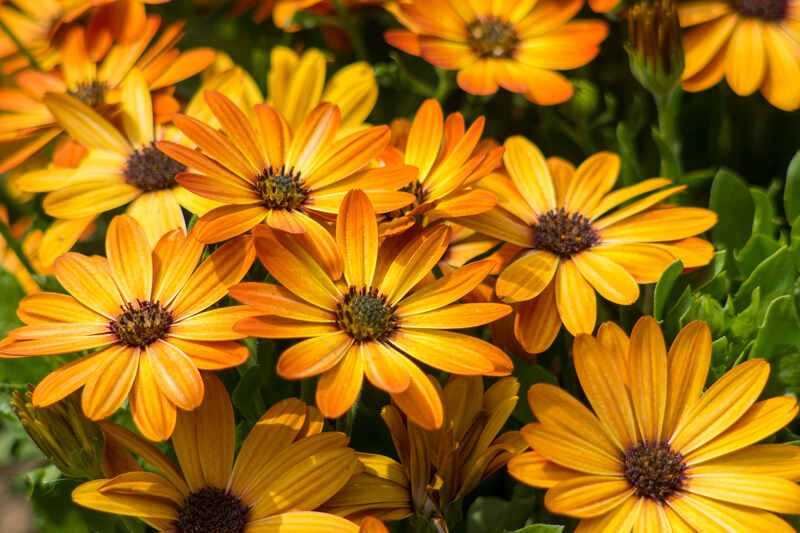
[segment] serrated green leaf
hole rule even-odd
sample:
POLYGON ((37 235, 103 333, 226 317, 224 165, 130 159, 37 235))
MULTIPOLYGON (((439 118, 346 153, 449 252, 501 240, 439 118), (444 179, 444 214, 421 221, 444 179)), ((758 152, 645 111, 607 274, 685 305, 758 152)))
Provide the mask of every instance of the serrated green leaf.
POLYGON ((797 275, 791 255, 787 246, 785 245, 759 264, 742 284, 734 297, 734 304, 737 311, 746 308, 750 303, 752 293, 756 288, 760 288, 761 301, 766 304, 777 297, 791 292, 797 275))
POLYGON ((490 497, 478 497, 470 506, 467 512, 466 533, 500 533, 506 530, 518 528, 523 525, 530 514, 535 502, 535 498, 520 498, 509 501, 498 497, 488 496, 490 497))
POLYGON ((781 247, 780 243, 771 237, 761 234, 753 234, 743 248, 734 254, 735 259, 740 273, 745 277, 749 276, 759 264, 772 255, 781 247))
POLYGON ((655 318, 659 321, 663 320, 670 294, 675 283, 683 270, 683 265, 680 260, 676 260, 664 271, 656 285, 654 293, 654 298, 653 313, 655 318))
POLYGON ((793 221, 800 217, 800 151, 797 151, 791 161, 787 170, 786 184, 784 192, 784 208, 787 221, 793 221))
POLYGON ((711 231, 714 242, 730 250, 738 249, 745 245, 752 232, 755 209, 755 205, 749 189, 745 181, 733 172, 726 169, 720 169, 712 182, 709 207, 718 214, 718 221, 711 231))

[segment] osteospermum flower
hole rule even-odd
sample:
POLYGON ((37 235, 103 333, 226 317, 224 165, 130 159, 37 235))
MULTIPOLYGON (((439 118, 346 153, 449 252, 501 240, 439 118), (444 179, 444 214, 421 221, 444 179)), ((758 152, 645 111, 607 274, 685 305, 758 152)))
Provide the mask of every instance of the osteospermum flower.
MULTIPOLYGON (((458 112, 450 114, 445 121, 439 102, 434 99, 427 99, 421 106, 411 124, 406 128, 393 123, 393 147, 399 150, 405 163, 419 169, 416 179, 401 189, 414 194, 415 200, 407 207, 386 214, 380 225, 381 235, 387 235, 403 232, 414 224, 418 215, 425 215, 423 225, 447 218, 453 218, 486 212, 496 204, 496 197, 488 191, 469 188, 470 184, 485 176, 499 165, 503 151, 502 147, 480 149, 479 144, 486 119, 482 115, 466 130, 462 114, 458 112), (398 130, 408 133, 398 135, 398 130)), ((400 157, 394 150, 383 154, 387 164, 400 157)))
POLYGON ((329 102, 338 106, 341 113, 340 136, 349 133, 362 126, 364 121, 371 112, 378 97, 378 88, 372 66, 365 62, 358 62, 347 65, 335 73, 326 84, 325 78, 326 74, 326 59, 321 51, 311 48, 300 55, 288 48, 279 46, 272 49, 270 55, 270 68, 267 78, 268 98, 266 102, 284 117, 293 131, 298 132, 303 121, 320 102, 329 102))
POLYGON ((685 31, 683 39, 686 66, 683 75, 683 87, 688 91, 701 91, 719 83, 724 76, 728 84, 735 93, 744 96, 759 90, 773 106, 789 111, 800 108, 800 49, 797 44, 800 39, 800 28, 797 21, 800 17, 800 3, 795 0, 714 0, 705 2, 681 1, 677 5, 681 26, 691 28, 685 31))
POLYGON ((45 103, 47 93, 67 93, 105 115, 117 110, 123 96, 122 85, 133 70, 139 70, 155 103, 156 121, 163 122, 165 116, 179 110, 179 106, 168 89, 175 84, 200 72, 213 61, 215 52, 208 48, 198 48, 183 52, 176 51, 175 46, 181 38, 183 23, 175 23, 166 28, 151 46, 161 24, 160 17, 150 16, 134 41, 114 45, 98 59, 94 58, 87 46, 86 30, 79 26, 68 31, 59 47, 62 63, 51 72, 28 70, 16 75, 15 80, 19 88, 0 89, 0 143, 16 142, 15 150, 0 163, 0 172, 6 171, 20 164, 65 130, 45 103))
POLYGON ((441 392, 446 414, 442 428, 435 431, 426 431, 408 419, 393 405, 384 407, 381 414, 389 429, 400 461, 399 465, 391 459, 374 455, 361 456, 366 470, 356 476, 324 506, 337 514, 354 519, 370 514, 386 519, 404 518, 401 512, 411 506, 419 514, 429 517, 440 517, 446 508, 472 491, 484 480, 502 467, 515 455, 525 450, 527 446, 518 432, 513 431, 497 436, 517 404, 519 384, 515 378, 503 378, 484 391, 483 380, 478 376, 453 376, 441 392), (405 499, 397 493, 399 486, 401 494, 404 487, 406 493, 405 499), (404 475, 397 474, 398 468, 404 475), (403 488, 403 480, 408 480, 403 488))
POLYGON ((354 451, 347 447, 348 439, 343 433, 323 432, 323 420, 314 409, 293 398, 281 401, 264 414, 244 441, 235 459, 236 429, 233 409, 227 391, 214 375, 205 375, 206 398, 194 412, 180 411, 172 443, 181 469, 154 447, 114 424, 104 424, 104 430, 155 468, 157 473, 138 470, 82 484, 72 492, 73 501, 83 506, 115 514, 138 517, 159 531, 185 533, 205 532, 246 533, 358 533, 358 526, 340 517, 314 511, 356 472, 358 465, 354 451))
POLYGON ((632 304, 639 296, 639 283, 654 283, 671 263, 680 258, 686 268, 701 266, 712 260, 713 248, 707 241, 691 237, 710 228, 717 220, 716 214, 706 209, 656 205, 681 190, 684 186, 667 187, 669 180, 658 178, 646 180, 636 185, 610 192, 617 178, 620 163, 618 155, 599 152, 576 168, 560 159, 545 160, 536 146, 520 136, 506 140, 504 161, 511 179, 495 174, 480 184, 498 196, 498 207, 483 214, 459 219, 460 224, 521 247, 523 251, 500 272, 495 289, 498 297, 509 303, 520 302, 515 324, 515 333, 522 346, 531 353, 541 353, 551 345, 563 323, 571 334, 592 333, 596 320, 596 291, 609 301, 624 305, 632 304), (652 191, 650 195, 620 207, 625 202, 652 191))
POLYGON ((522 428, 522 436, 535 449, 512 459, 507 466, 513 477, 533 486, 548 488, 544 502, 549 511, 582 519, 575 533, 683 532, 788 533, 795 531, 787 522, 771 513, 800 514, 800 447, 777 444, 755 444, 792 421, 799 411, 795 398, 783 396, 756 402, 768 379, 770 365, 762 359, 752 359, 735 366, 703 392, 711 359, 711 335, 707 324, 698 320, 683 327, 667 353, 659 326, 651 316, 638 320, 629 339, 619 327, 608 322, 601 327, 596 339, 585 334, 576 338, 573 348, 575 367, 582 388, 595 413, 558 387, 536 383, 529 391, 530 405, 538 421, 522 428))
POLYGON ((34 390, 33 401, 36 406, 50 405, 83 386, 82 407, 88 417, 96 421, 111 416, 129 395, 133 419, 140 431, 151 440, 165 440, 171 435, 175 424, 177 408, 191 411, 202 402, 204 389, 199 369, 219 369, 238 365, 248 358, 247 347, 232 341, 245 337, 230 329, 234 322, 253 313, 242 305, 203 312, 224 296, 230 286, 240 281, 251 265, 255 255, 249 238, 242 237, 218 249, 198 266, 203 250, 202 243, 178 230, 168 233, 152 249, 142 228, 131 216, 121 215, 112 220, 106 235, 107 259, 70 252, 55 261, 54 274, 69 295, 47 292, 31 295, 20 301, 17 314, 26 325, 11 331, 0 345, 0 358, 66 354, 97 348, 103 348, 67 364, 48 375, 34 390))
POLYGON ((176 183, 176 176, 187 169, 184 165, 172 159, 155 147, 155 141, 166 138, 185 142, 177 128, 158 125, 155 117, 149 89, 142 73, 134 69, 128 75, 121 92, 122 131, 76 98, 63 94, 48 94, 44 100, 68 133, 87 148, 87 155, 76 168, 48 168, 25 173, 16 179, 16 185, 27 192, 48 192, 43 201, 45 212, 57 219, 45 233, 44 239, 47 243, 39 253, 44 264, 52 264, 56 257, 69 250, 84 230, 101 213, 129 204, 127 210, 143 227, 152 246, 168 231, 185 228, 182 206, 196 213, 202 213, 219 205, 189 192, 176 183))
POLYGON ((335 215, 347 191, 355 187, 362 187, 381 213, 397 209, 413 201, 413 195, 396 190, 410 181, 415 173, 413 168, 400 165, 382 168, 367 168, 368 164, 388 145, 390 135, 386 125, 368 128, 336 140, 341 118, 339 108, 329 103, 320 104, 306 118, 294 134, 283 115, 267 104, 256 105, 253 110, 255 118, 252 124, 242 110, 222 94, 208 90, 205 96, 225 135, 188 116, 174 115, 174 123, 200 147, 200 152, 169 142, 157 142, 158 149, 198 171, 178 176, 179 183, 196 194, 226 204, 205 214, 196 224, 197 237, 204 242, 219 242, 251 230, 263 221, 272 228, 287 232, 308 235, 308 244, 323 255, 334 247, 332 236, 314 217, 335 215))
POLYGON ((390 30, 384 36, 390 44, 408 53, 419 56, 437 67, 449 70, 458 70, 457 82, 462 89, 473 94, 494 94, 500 87, 523 95, 534 103, 548 105, 564 102, 572 96, 573 88, 569 81, 556 71, 577 68, 591 61, 599 53, 599 44, 607 37, 608 25, 601 21, 569 21, 583 6, 583 0, 544 0, 521 3, 464 2, 460 0, 413 0, 390 4, 389 8, 408 30, 390 30))
POLYGON ((331 277, 296 236, 259 226, 255 231, 257 253, 262 263, 281 284, 243 283, 231 289, 231 295, 266 315, 240 321, 234 328, 245 335, 268 338, 307 338, 284 351, 277 364, 277 374, 290 379, 302 379, 321 374, 316 391, 317 404, 327 417, 338 418, 350 408, 360 392, 364 375, 377 387, 391 394, 400 408, 421 427, 436 428, 442 424, 442 405, 435 387, 408 356, 444 371, 468 375, 507 375, 514 365, 503 352, 478 338, 448 331, 486 324, 511 312, 508 306, 496 303, 454 304, 485 277, 493 263, 479 261, 413 290, 431 272, 449 244, 450 230, 444 226, 430 227, 414 237, 389 240, 379 247, 377 218, 366 194, 357 189, 347 194, 337 217, 335 254, 344 265, 344 280, 331 277))

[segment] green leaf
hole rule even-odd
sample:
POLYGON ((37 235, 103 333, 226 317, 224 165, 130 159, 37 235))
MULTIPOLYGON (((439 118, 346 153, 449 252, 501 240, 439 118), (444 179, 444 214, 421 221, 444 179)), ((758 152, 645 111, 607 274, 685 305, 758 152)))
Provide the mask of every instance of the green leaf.
POLYGON ((792 221, 797 219, 800 215, 800 151, 798 151, 792 159, 787 170, 786 184, 784 192, 784 207, 787 221, 792 221))
POLYGON ((753 198, 745 181, 732 172, 726 169, 720 169, 712 182, 709 207, 717 213, 720 218, 711 231, 713 241, 731 250, 741 248, 746 243, 752 232, 755 209, 753 198))
POLYGON ((654 298, 653 313, 655 318, 659 321, 663 320, 667 305, 668 298, 676 281, 683 270, 683 265, 680 260, 676 260, 664 271, 656 285, 654 293, 654 298))
POLYGON ((16 311, 18 303, 25 295, 24 291, 13 274, 0 267, 0 299, 0 338, 5 337, 10 330, 22 325, 16 315, 16 311))
POLYGON ((751 295, 756 288, 760 288, 761 301, 766 304, 777 297, 791 292, 796 278, 796 272, 788 246, 783 246, 756 267, 751 274, 741 285, 734 298, 734 305, 737 310, 745 309, 750 303, 751 295))
POLYGON ((516 406, 513 414, 516 419, 523 423, 528 423, 533 421, 534 417, 530 409, 527 399, 526 394, 530 387, 537 383, 546 383, 558 385, 557 379, 546 369, 538 364, 532 364, 522 361, 518 361, 515 365, 514 375, 519 379, 520 385, 520 389, 523 393, 516 406))
POLYGON ((487 497, 478 497, 470 506, 467 512, 467 518, 466 533, 500 533, 510 529, 513 530, 521 526, 531 514, 535 503, 535 497, 527 498, 517 498, 510 501, 497 497, 489 496, 487 497))
POLYGON ((635 144, 635 138, 628 126, 621 121, 617 126, 616 132, 617 146, 622 162, 622 184, 631 185, 639 181, 641 175, 637 152, 635 144))
POLYGON ((773 378, 781 382, 783 391, 796 394, 800 391, 800 339, 800 320, 793 296, 786 295, 775 299, 768 306, 762 326, 759 330, 751 353, 753 357, 761 357, 771 362, 773 366, 773 378))
POLYGON ((772 255, 782 246, 779 242, 768 236, 761 234, 753 234, 744 247, 734 254, 740 273, 745 277, 749 276, 759 264, 772 255))
POLYGON ((533 524, 514 531, 513 532, 508 530, 504 533, 561 533, 564 529, 565 526, 559 525, 537 524, 533 524))
POLYGON ((779 224, 776 220, 776 215, 772 200, 766 192, 759 188, 750 188, 750 190, 754 203, 755 210, 754 213, 753 233, 771 236, 775 235, 779 224))

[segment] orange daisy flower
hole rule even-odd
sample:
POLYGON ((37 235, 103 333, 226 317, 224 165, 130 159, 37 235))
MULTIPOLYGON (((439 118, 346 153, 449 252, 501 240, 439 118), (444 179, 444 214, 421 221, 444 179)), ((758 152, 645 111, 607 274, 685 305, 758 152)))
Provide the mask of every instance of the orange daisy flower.
POLYGON ((157 122, 163 122, 167 116, 179 110, 178 104, 171 95, 171 86, 200 72, 214 61, 215 52, 208 48, 198 48, 183 52, 176 51, 175 46, 183 35, 183 23, 175 23, 165 29, 151 46, 161 24, 159 16, 150 16, 146 25, 132 42, 115 45, 99 59, 94 59, 87 46, 86 32, 81 26, 69 30, 59 48, 63 61, 57 68, 49 72, 28 70, 16 75, 15 80, 19 88, 0 89, 0 143, 24 141, 0 163, 0 172, 8 171, 23 162, 64 131, 45 102, 45 96, 50 93, 68 94, 104 114, 116 112, 122 99, 122 86, 133 69, 141 72, 154 101, 157 122))
POLYGON ((652 316, 639 319, 629 339, 617 325, 608 322, 601 327, 596 338, 580 334, 573 346, 576 373, 594 413, 560 388, 547 384, 535 384, 529 391, 530 406, 538 421, 522 428, 522 436, 535 450, 513 458, 508 465, 509 472, 523 483, 548 489, 543 503, 552 512, 582 519, 575 533, 685 532, 690 533, 794 533, 794 528, 773 513, 800 514, 800 447, 778 444, 755 444, 793 421, 799 411, 795 397, 783 396, 756 402, 767 383, 770 365, 762 359, 752 359, 733 367, 703 393, 711 360, 711 334, 706 322, 696 321, 684 326, 667 352, 660 328, 652 316))
POLYGON ((413 201, 414 195, 395 191, 413 179, 414 168, 400 165, 374 169, 368 166, 387 146, 390 136, 387 126, 371 127, 337 139, 341 116, 338 106, 323 102, 309 114, 295 134, 281 114, 268 104, 258 104, 253 109, 255 118, 252 123, 240 108, 221 94, 209 90, 205 96, 212 111, 221 124, 224 135, 198 120, 177 113, 172 120, 200 148, 200 152, 169 142, 157 142, 158 148, 176 160, 196 169, 200 173, 183 173, 177 182, 196 194, 226 204, 209 212, 197 222, 196 231, 199 240, 209 243, 219 242, 251 230, 263 221, 272 228, 287 232, 308 235, 307 244, 323 255, 336 247, 327 229, 313 217, 334 216, 348 189, 362 187, 380 213, 404 207, 413 201))
POLYGON ((158 441, 167 439, 174 431, 177 409, 192 410, 202 403, 204 389, 199 369, 219 369, 238 365, 249 357, 248 348, 233 341, 245 336, 232 331, 232 324, 241 318, 252 315, 252 310, 239 306, 203 311, 223 297, 229 287, 241 281, 255 257, 250 239, 245 237, 232 241, 214 252, 197 267, 204 249, 201 243, 177 230, 168 233, 152 249, 141 226, 130 216, 120 215, 112 220, 106 236, 107 259, 70 252, 60 257, 54 265, 55 276, 70 295, 45 292, 25 297, 19 304, 18 315, 26 325, 11 331, 0 345, 0 357, 9 358, 63 354, 103 347, 52 372, 34 390, 33 401, 36 406, 50 405, 83 386, 82 405, 86 416, 93 420, 103 419, 115 412, 129 394, 134 423, 147 438, 158 441))
POLYGON ((172 443, 181 469, 155 447, 116 424, 103 422, 103 430, 155 468, 156 473, 139 469, 108 478, 83 483, 72 492, 72 499, 79 505, 114 514, 138 517, 158 531, 171 532, 280 533, 359 533, 359 526, 342 518, 314 510, 335 493, 360 468, 355 453, 348 445, 348 437, 341 433, 323 431, 323 419, 316 410, 293 398, 281 401, 264 414, 245 439, 236 457, 236 428, 232 403, 223 385, 216 376, 205 374, 204 378, 206 393, 203 403, 193 412, 180 411, 172 443))
POLYGON ((480 232, 521 247, 522 251, 499 275, 495 289, 498 297, 509 303, 520 303, 515 323, 515 333, 522 346, 531 353, 540 353, 551 345, 563 323, 571 334, 592 333, 596 320, 596 291, 609 301, 628 306, 639 298, 639 283, 654 283, 671 263, 680 258, 686 268, 701 266, 710 262, 714 252, 711 244, 694 236, 710 228, 717 220, 716 214, 706 209, 656 205, 681 190, 684 186, 667 187, 669 179, 656 178, 610 193, 617 178, 620 164, 618 155, 603 152, 592 156, 577 168, 560 159, 545 160, 538 148, 525 138, 513 137, 506 141, 504 160, 510 179, 496 173, 480 184, 497 194, 499 206, 483 214, 459 219, 459 223, 480 232), (651 191, 658 191, 615 210, 621 204, 651 191))
MULTIPOLYGON (((135 69, 128 74, 122 89, 120 110, 123 115, 121 131, 98 113, 75 98, 65 94, 48 94, 44 100, 65 130, 89 151, 86 156, 76 168, 60 168, 53 166, 23 174, 14 180, 17 186, 26 192, 48 192, 43 201, 44 211, 57 219, 47 230, 39 257, 47 265, 72 247, 82 232, 102 213, 128 204, 127 212, 140 222, 152 246, 169 230, 185 228, 182 206, 195 213, 203 214, 219 204, 193 194, 177 184, 176 176, 187 168, 155 148, 155 140, 166 139, 187 142, 174 126, 162 126, 157 123, 149 89, 142 73, 135 69)), ((189 104, 187 112, 203 117, 204 101, 197 99, 189 104)))
POLYGON ((690 27, 684 34, 685 68, 683 75, 683 89, 693 92, 704 90, 719 83, 724 76, 728 84, 735 93, 744 96, 759 90, 772 105, 783 110, 790 111, 800 108, 800 3, 796 0, 713 0, 704 2, 684 1, 677 4, 681 27, 690 27))
POLYGON ((499 147, 485 149, 479 144, 486 119, 482 115, 466 130, 462 114, 458 112, 450 114, 445 121, 439 102, 434 99, 428 99, 422 104, 411 124, 405 125, 396 121, 392 124, 392 146, 400 151, 388 150, 382 157, 385 164, 390 165, 401 161, 418 169, 417 177, 400 190, 414 194, 415 200, 408 206, 386 214, 380 225, 381 236, 399 233, 411 227, 419 216, 425 215, 422 221, 424 226, 441 219, 465 216, 482 213, 492 208, 496 203, 496 198, 490 191, 473 189, 468 186, 488 174, 500 164, 503 148, 499 147))
POLYGON ((408 356, 447 372, 469 375, 507 375, 513 366, 509 358, 497 348, 477 338, 448 330, 483 325, 511 312, 508 306, 496 303, 454 304, 481 281, 492 267, 492 262, 476 262, 412 290, 428 276, 446 249, 451 231, 445 226, 430 227, 414 237, 389 239, 379 246, 377 218, 366 194, 355 189, 346 196, 337 218, 335 255, 344 263, 344 280, 330 276, 296 236, 259 226, 255 233, 257 254, 267 269, 283 286, 259 283, 244 283, 231 288, 231 295, 265 315, 242 320, 234 326, 239 333, 264 338, 309 338, 284 351, 277 364, 277 373, 287 379, 301 379, 321 374, 316 391, 317 404, 327 417, 337 418, 349 409, 360 392, 364 374, 377 387, 389 393, 408 417, 424 428, 440 428, 443 418, 442 405, 435 387, 408 356))
POLYGON ((386 31, 385 38, 390 44, 408 53, 419 56, 435 66, 447 70, 458 70, 457 83, 466 92, 483 95, 496 93, 499 87, 520 94, 536 104, 549 105, 565 102, 573 95, 571 82, 555 71, 578 68, 590 62, 599 52, 599 45, 608 35, 608 25, 602 21, 569 21, 583 6, 583 0, 547 0, 503 3, 486 1, 466 2, 459 0, 412 0, 391 4, 388 8, 407 29, 386 31))

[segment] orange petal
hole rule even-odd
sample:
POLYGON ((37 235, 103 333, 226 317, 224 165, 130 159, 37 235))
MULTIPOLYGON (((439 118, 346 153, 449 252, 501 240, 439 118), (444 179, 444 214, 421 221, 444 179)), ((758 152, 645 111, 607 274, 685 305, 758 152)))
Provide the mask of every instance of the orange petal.
POLYGON ((411 125, 405 152, 405 163, 417 167, 419 180, 424 181, 433 166, 439 153, 443 132, 443 116, 441 107, 436 99, 428 99, 420 107, 411 125))
POLYGON ((514 335, 525 351, 536 354, 547 350, 552 344, 561 328, 562 324, 556 305, 555 294, 555 284, 551 283, 537 297, 519 304, 514 322, 514 335))
POLYGON ((480 284, 486 277, 492 269, 494 265, 493 261, 485 260, 468 264, 432 282, 413 292, 398 303, 396 313, 398 317, 423 313, 446 306, 460 299, 480 284))
POLYGON ((280 356, 276 369, 278 374, 287 379, 301 379, 319 374, 328 370, 336 365, 353 344, 353 339, 344 332, 336 332, 330 334, 314 337, 300 342, 286 349, 280 356))
POLYGON ((591 213, 597 206, 603 197, 610 191, 617 179, 620 166, 620 158, 615 154, 607 152, 602 152, 592 156, 584 161, 576 170, 565 196, 564 205, 569 213, 591 213))
POLYGON ((498 85, 495 74, 496 63, 488 59, 480 59, 467 67, 459 71, 457 78, 458 85, 465 91, 471 94, 478 95, 487 95, 494 94, 498 89, 498 85))
POLYGON ((514 456, 508 463, 507 467, 510 474, 516 479, 528 485, 541 488, 550 488, 563 481, 579 475, 576 471, 564 468, 549 461, 543 456, 535 451, 531 451, 514 456))
POLYGON ((232 306, 214 309, 197 314, 187 319, 173 323, 169 331, 169 336, 198 341, 218 341, 237 340, 244 337, 233 330, 233 326, 241 319, 264 313, 247 306, 232 306))
POLYGON ((140 354, 139 349, 126 346, 118 346, 113 354, 109 354, 104 358, 106 363, 104 366, 97 368, 84 387, 82 395, 82 408, 87 417, 93 420, 98 420, 106 418, 115 412, 126 398, 132 387, 137 374, 140 354))
POLYGON ((131 216, 121 215, 114 218, 109 225, 106 237, 106 253, 112 274, 123 297, 127 302, 150 301, 151 297, 153 278, 153 265, 150 245, 146 235, 140 225, 131 216))
POLYGON ((242 282, 230 288, 229 294, 238 300, 260 311, 265 315, 278 315, 286 318, 310 322, 316 322, 333 323, 336 319, 334 314, 330 311, 322 309, 299 300, 294 294, 278 285, 265 283, 251 282, 242 282))
POLYGON ((252 167, 262 170, 266 165, 256 133, 246 115, 225 95, 216 91, 205 91, 203 95, 209 107, 219 121, 224 131, 249 160, 252 167))
POLYGON ((464 375, 483 375, 491 373, 494 369, 494 365, 485 354, 490 351, 498 352, 507 358, 501 350, 478 338, 444 330, 415 330, 402 328, 394 331, 389 338, 388 342, 399 349, 426 364, 447 372, 464 375))
POLYGON ((548 460, 561 466, 581 473, 607 477, 616 477, 621 481, 625 481, 622 475, 622 466, 617 454, 609 455, 602 448, 598 448, 581 436, 570 431, 566 431, 559 427, 540 423, 532 423, 525 425, 521 431, 524 440, 548 460))
MULTIPOLYGON (((640 439, 648 442, 654 442, 662 440, 667 401, 667 360, 664 338, 656 320, 650 316, 644 316, 637 321, 631 333, 630 342, 630 387, 631 401, 639 428, 640 439)), ((682 401, 682 397, 672 398, 673 402, 682 401)))
POLYGON ((154 248, 152 256, 153 266, 153 299, 160 302, 164 305, 168 305, 185 285, 200 260, 204 247, 197 239, 185 235, 183 231, 173 230, 161 238, 154 248))
POLYGON ((355 346, 350 348, 335 366, 323 373, 318 382, 316 392, 316 402, 321 411, 326 418, 337 418, 346 413, 356 400, 361 390, 364 374, 364 360, 360 349, 355 346))
POLYGON ((668 361, 668 400, 664 426, 665 432, 671 434, 686 411, 694 405, 700 397, 704 388, 711 360, 711 333, 708 325, 705 321, 696 320, 683 327, 674 340, 669 350, 668 361))
POLYGON ((637 283, 654 283, 658 281, 665 269, 678 258, 665 247, 658 245, 646 243, 629 243, 609 246, 603 246, 592 248, 592 255, 601 256, 617 264, 626 270, 637 283))
POLYGON ((314 337, 322 336, 340 331, 338 325, 332 323, 310 322, 277 316, 252 316, 240 320, 234 327, 235 331, 245 336, 264 338, 284 339, 314 337))
POLYGON ((596 321, 596 300, 595 291, 584 278, 572 260, 568 259, 560 262, 555 278, 555 289, 556 303, 560 317, 564 325, 571 334, 589 333, 593 331, 596 321))
POLYGON ((240 235, 252 229, 262 222, 269 212, 267 208, 260 204, 250 205, 226 205, 213 209, 204 215, 198 220, 193 228, 192 233, 200 242, 207 243, 221 242, 240 235))
POLYGON ((34 405, 41 407, 50 405, 59 401, 86 384, 96 369, 104 366, 109 355, 118 353, 118 347, 115 346, 102 351, 88 355, 64 365, 47 375, 35 388, 32 399, 34 405))
POLYGON ((131 146, 121 133, 103 117, 94 110, 69 94, 49 93, 44 97, 44 101, 59 123, 74 139, 87 146, 98 149, 111 151, 126 157, 131 151, 131 146))
POLYGON ((545 496, 545 505, 551 512, 583 518, 589 518, 603 515, 613 510, 634 494, 634 490, 626 480, 620 478, 593 476, 576 477, 562 482, 549 489, 545 496))
POLYGON ((467 303, 465 304, 454 304, 435 310, 404 317, 400 319, 400 327, 409 328, 432 329, 461 329, 480 326, 492 322, 509 314, 513 310, 510 306, 497 303, 467 303))
POLYGON ((527 248, 531 248, 534 244, 534 230, 527 224, 501 207, 497 206, 492 209, 481 214, 460 218, 458 223, 485 235, 527 248))
POLYGON ((150 359, 149 363, 154 380, 160 389, 169 400, 178 407, 185 410, 195 409, 203 401, 204 389, 202 380, 198 369, 186 355, 170 343, 162 340, 158 340, 147 347, 143 357, 150 359))
POLYGON ((372 283, 377 261, 378 247, 378 227, 375 212, 365 194, 358 190, 353 190, 347 194, 341 206, 336 227, 336 238, 339 249, 343 251, 345 279, 350 287, 369 287, 372 283))
POLYGON ((203 370, 217 370, 237 366, 249 358, 250 352, 246 346, 232 341, 199 341, 167 337, 169 343, 173 345, 186 354, 197 368, 203 370))
POLYGON ((699 208, 679 207, 680 208, 657 209, 644 212, 607 227, 600 232, 601 238, 604 242, 654 242, 680 240, 704 232, 717 222, 717 215, 711 211, 699 208))
POLYGON ((545 159, 538 147, 524 137, 516 136, 508 139, 504 145, 506 149, 503 158, 508 172, 519 191, 536 214, 540 215, 556 208, 556 198, 554 185, 545 159))
POLYGON ((201 121, 186 115, 176 114, 172 116, 174 124, 206 154, 218 162, 229 171, 248 181, 253 181, 260 172, 260 169, 252 165, 232 141, 201 121))
POLYGON ((410 377, 410 382, 408 387, 404 392, 391 395, 394 402, 414 423, 427 430, 435 430, 442 426, 444 416, 442 402, 437 388, 425 374, 412 362, 405 358, 398 359, 405 365, 410 377))
POLYGON ((410 375, 406 367, 400 359, 405 358, 402 354, 380 342, 363 342, 357 345, 364 362, 364 369, 367 377, 371 383, 382 390, 392 394, 398 394, 407 390, 410 384, 410 375))
POLYGON ((501 273, 497 280, 495 288, 498 297, 509 303, 518 302, 532 299, 539 295, 552 281, 560 264, 559 258, 548 251, 540 250, 530 250, 507 266, 501 273))

